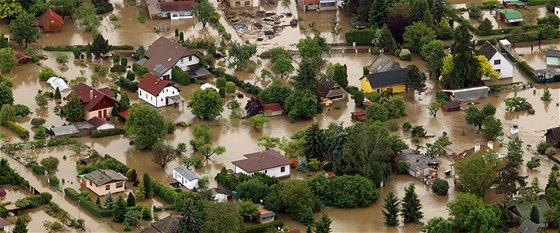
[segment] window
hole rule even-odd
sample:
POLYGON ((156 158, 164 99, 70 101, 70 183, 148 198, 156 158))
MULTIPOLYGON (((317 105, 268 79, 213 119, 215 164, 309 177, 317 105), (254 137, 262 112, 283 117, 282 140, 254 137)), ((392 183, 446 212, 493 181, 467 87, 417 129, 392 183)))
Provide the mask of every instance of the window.
POLYGON ((235 2, 235 6, 241 6, 241 3, 239 2, 235 2))
POLYGON ((189 56, 189 61, 192 61, 192 56, 189 56))
POLYGON ((250 1, 245 1, 245 5, 247 6, 250 5, 250 1))
POLYGON ((494 70, 501 73, 501 70, 500 69, 496 69, 494 70))
POLYGON ((494 60, 494 65, 500 65, 501 64, 501 60, 499 58, 498 60, 494 60))
POLYGON ((90 179, 89 184, 91 187, 92 185, 92 181, 90 179))
POLYGON ((105 189, 108 190, 110 190, 110 185, 106 185, 105 189))
POLYGON ((267 170, 266 169, 264 173, 267 174, 267 170))
POLYGON ((124 186, 124 182, 120 182, 116 183, 116 188, 122 188, 124 186))
POLYGON ((281 171, 282 173, 285 172, 285 166, 283 166, 282 168, 281 166, 281 171))

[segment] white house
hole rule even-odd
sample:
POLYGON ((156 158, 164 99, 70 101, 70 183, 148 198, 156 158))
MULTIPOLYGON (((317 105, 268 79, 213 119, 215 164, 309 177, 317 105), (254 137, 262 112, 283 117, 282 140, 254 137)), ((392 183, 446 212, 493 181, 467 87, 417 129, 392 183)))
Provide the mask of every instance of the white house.
MULTIPOLYGON (((485 56, 494 70, 500 72, 499 79, 506 78, 513 78, 513 73, 514 67, 512 63, 503 55, 490 43, 486 41, 479 50, 477 54, 485 56)), ((490 80, 490 77, 482 77, 482 80, 490 80)))
POLYGON ((210 75, 211 73, 200 64, 200 59, 188 49, 164 37, 160 37, 151 45, 149 47, 142 58, 136 62, 139 65, 146 68, 148 72, 164 80, 172 80, 172 68, 176 66, 188 72, 190 78, 197 78, 210 75))
POLYGON ((181 166, 176 168, 173 170, 173 177, 176 181, 180 183, 189 190, 198 189, 199 187, 198 180, 200 179, 194 173, 189 170, 185 166, 181 166))
POLYGON ((231 162, 235 165, 234 173, 241 173, 249 175, 252 175, 256 173, 263 173, 269 176, 281 178, 288 177, 290 176, 290 167, 291 161, 282 155, 278 152, 274 150, 264 150, 266 151, 257 152, 249 154, 243 155, 248 159, 239 160, 231 162))
POLYGON ((98 169, 82 176, 81 183, 97 195, 102 196, 110 193, 114 194, 115 193, 124 192, 126 189, 126 182, 128 179, 127 177, 113 170, 109 169, 98 169))
POLYGON ((150 73, 147 73, 144 77, 138 84, 138 95, 140 99, 147 102, 155 107, 161 107, 174 104, 183 101, 182 97, 180 96, 179 91, 175 86, 173 82, 165 80, 162 80, 150 73))

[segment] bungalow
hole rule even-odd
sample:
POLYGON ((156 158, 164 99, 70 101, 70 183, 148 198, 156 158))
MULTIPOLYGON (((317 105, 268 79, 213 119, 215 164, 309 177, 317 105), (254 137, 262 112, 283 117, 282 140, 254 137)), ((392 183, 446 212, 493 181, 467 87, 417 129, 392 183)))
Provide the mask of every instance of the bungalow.
POLYGON ((147 73, 144 77, 138 84, 138 95, 140 99, 145 101, 157 108, 178 103, 184 100, 182 98, 179 94, 179 90, 172 81, 162 80, 150 73, 147 73))
POLYGON ((455 100, 456 101, 449 101, 443 104, 442 108, 446 111, 449 112, 455 111, 459 111, 460 109, 460 105, 459 101, 455 100))
POLYGON ((185 187, 190 190, 197 189, 199 188, 198 180, 199 180, 198 176, 189 170, 188 169, 188 168, 184 166, 176 167, 173 171, 173 177, 177 182, 181 184, 185 187))
POLYGON ((0 217, 0 232, 10 232, 11 228, 10 226, 12 225, 11 223, 7 221, 3 218, 0 217))
POLYGON ((333 80, 325 76, 322 76, 319 81, 319 91, 320 97, 331 100, 333 102, 347 100, 348 93, 336 82, 333 80))
POLYGON ((228 201, 233 199, 233 196, 231 191, 230 190, 215 188, 214 187, 211 191, 215 201, 218 202, 223 202, 228 201))
POLYGON ((177 232, 180 220, 181 220, 181 216, 177 215, 172 215, 172 214, 168 216, 150 224, 140 230, 140 233, 172 233, 177 232))
POLYGON ((112 123, 104 119, 100 118, 96 116, 88 120, 87 122, 94 127, 95 130, 102 130, 115 129, 115 125, 112 123))
POLYGON ((503 20, 506 24, 518 24, 522 22, 523 22, 523 18, 522 14, 518 10, 512 9, 499 9, 497 15, 499 20, 503 20))
POLYGON ((420 154, 416 151, 410 149, 406 149, 398 153, 398 160, 407 162, 409 165, 408 171, 410 175, 418 179, 423 182, 427 182, 430 180, 437 178, 437 171, 439 168, 437 160, 429 157, 430 156, 420 154))
POLYGON ((196 2, 192 1, 176 1, 170 2, 154 0, 147 0, 146 2, 150 18, 150 19, 157 18, 169 18, 173 20, 178 19, 188 19, 193 18, 193 11, 196 6, 196 2))
POLYGON ((384 72, 392 70, 400 69, 401 67, 399 63, 395 61, 394 61, 388 57, 383 53, 381 53, 367 68, 368 73, 371 74, 380 72, 384 72))
POLYGON ((539 221, 535 223, 542 227, 546 227, 547 225, 546 215, 550 207, 547 201, 543 199, 531 202, 526 202, 518 204, 513 204, 508 208, 513 214, 515 219, 521 220, 530 219, 531 213, 533 206, 537 207, 539 214, 539 221))
POLYGON ((115 94, 107 87, 99 89, 95 89, 83 83, 79 83, 76 87, 64 100, 69 100, 74 94, 80 97, 82 105, 85 115, 85 120, 88 120, 96 116, 100 118, 106 118, 111 116, 112 111, 115 104, 120 102, 115 99, 115 94))
POLYGON ((556 128, 551 128, 547 130, 545 134, 546 142, 552 146, 556 148, 560 148, 560 127, 554 127, 556 128))
MULTIPOLYGON (((486 57, 493 69, 501 74, 497 79, 508 78, 513 78, 513 73, 514 67, 512 63, 503 55, 499 52, 497 48, 490 43, 491 42, 486 41, 477 52, 478 55, 482 55, 486 57)), ((490 80, 490 77, 482 77, 482 80, 490 80)))
POLYGON ((40 27, 41 32, 46 33, 55 32, 59 32, 64 24, 63 18, 51 9, 49 8, 40 16, 38 18, 33 24, 33 26, 40 27))
POLYGON ((229 0, 224 2, 229 5, 230 8, 234 8, 251 7, 259 7, 260 5, 260 0, 229 0))
POLYGON ((290 177, 290 167, 291 161, 278 152, 274 150, 265 150, 263 151, 249 154, 245 154, 246 159, 231 162, 235 165, 234 173, 241 173, 249 175, 252 175, 256 173, 263 173, 269 176, 281 178, 290 177))
POLYGON ((554 50, 550 49, 552 50, 547 50, 546 55, 546 65, 549 66, 560 66, 560 50, 554 50))
POLYGON ((77 128, 73 125, 65 125, 67 126, 54 127, 50 128, 50 134, 52 138, 69 137, 75 137, 79 135, 79 132, 77 128))
POLYGON ((524 8, 525 7, 525 3, 523 1, 515 0, 504 0, 503 3, 503 5, 505 8, 514 9, 524 8))
POLYGON ((264 104, 263 107, 263 112, 268 116, 277 116, 282 115, 284 114, 284 110, 282 106, 280 104, 276 103, 271 103, 273 104, 264 104))
POLYGON ((160 37, 151 45, 149 47, 142 58, 136 62, 139 65, 146 68, 151 73, 157 77, 165 80, 169 80, 173 79, 172 74, 172 68, 177 66, 183 70, 188 72, 190 78, 197 78, 211 75, 211 73, 200 64, 200 59, 188 49, 164 37, 160 37))
POLYGON ((401 93, 406 91, 406 86, 404 80, 404 75, 407 69, 401 68, 387 71, 368 74, 360 78, 361 86, 361 90, 367 93, 375 92, 379 93, 390 90, 394 93, 401 93))
POLYGON ((109 193, 115 193, 124 192, 126 188, 126 184, 125 184, 128 179, 127 177, 113 170, 109 169, 98 169, 83 176, 80 182, 97 195, 101 196, 105 195, 109 193))
POLYGON ((23 52, 18 50, 16 50, 16 58, 18 62, 18 65, 22 65, 28 63, 31 58, 31 57, 27 55, 23 52))
POLYGON ((257 208, 258 213, 259 213, 256 218, 257 222, 261 224, 269 223, 270 222, 274 221, 275 217, 276 214, 274 212, 267 209, 262 205, 258 205, 257 208))

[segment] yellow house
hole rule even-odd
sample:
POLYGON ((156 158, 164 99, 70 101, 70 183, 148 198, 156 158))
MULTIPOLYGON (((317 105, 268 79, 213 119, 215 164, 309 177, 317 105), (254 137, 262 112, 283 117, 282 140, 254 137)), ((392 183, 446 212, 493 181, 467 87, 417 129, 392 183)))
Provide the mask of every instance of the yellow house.
POLYGON ((383 72, 371 73, 364 76, 360 78, 361 86, 361 90, 366 93, 375 92, 381 93, 391 88, 393 93, 401 93, 406 92, 406 86, 404 80, 405 68, 400 68, 383 72))

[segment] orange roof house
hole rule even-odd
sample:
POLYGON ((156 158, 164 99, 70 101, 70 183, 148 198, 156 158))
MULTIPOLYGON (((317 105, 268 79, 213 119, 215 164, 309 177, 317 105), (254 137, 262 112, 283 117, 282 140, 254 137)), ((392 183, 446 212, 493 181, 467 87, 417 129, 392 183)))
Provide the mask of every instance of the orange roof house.
POLYGON ((51 9, 50 8, 40 16, 38 18, 33 24, 33 26, 41 27, 41 31, 46 33, 53 32, 59 32, 64 24, 63 18, 51 9))
POLYGON ((16 58, 18 62, 19 66, 20 65, 28 63, 31 58, 31 57, 27 55, 23 52, 18 50, 19 51, 15 51, 16 53, 16 58))

